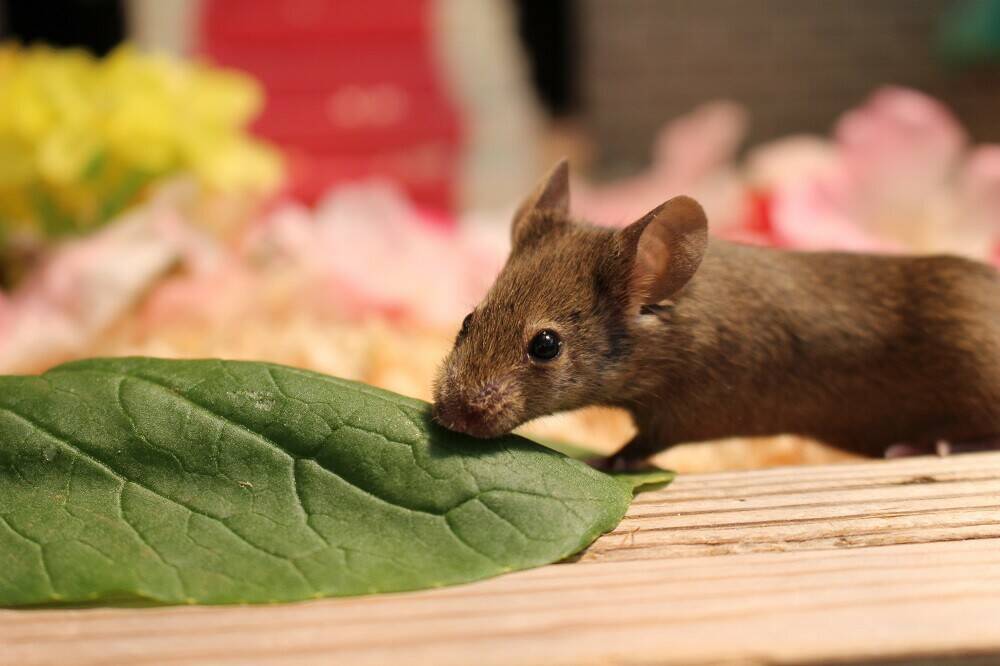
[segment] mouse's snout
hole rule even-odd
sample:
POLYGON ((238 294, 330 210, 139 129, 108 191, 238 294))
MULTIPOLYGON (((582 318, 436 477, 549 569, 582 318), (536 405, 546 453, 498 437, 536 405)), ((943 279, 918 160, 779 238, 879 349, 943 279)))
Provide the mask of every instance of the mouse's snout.
POLYGON ((497 437, 508 433, 517 423, 512 417, 509 397, 501 384, 497 382, 489 382, 470 392, 457 391, 444 393, 438 396, 433 409, 434 418, 446 428, 481 438, 497 437))
POLYGON ((451 430, 477 436, 489 436, 477 434, 483 429, 482 422, 482 416, 476 412, 465 408, 461 405, 453 402, 443 403, 439 402, 434 404, 434 418, 438 423, 451 430))

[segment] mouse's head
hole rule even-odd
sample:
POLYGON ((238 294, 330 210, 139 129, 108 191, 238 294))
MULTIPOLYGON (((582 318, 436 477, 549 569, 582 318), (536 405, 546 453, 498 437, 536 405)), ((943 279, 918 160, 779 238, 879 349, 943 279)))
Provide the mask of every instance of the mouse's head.
POLYGON ((616 230, 573 223, 569 217, 569 166, 563 160, 518 209, 513 221, 511 255, 487 296, 463 322, 452 350, 441 368, 434 387, 435 418, 446 427, 480 437, 497 437, 536 417, 581 406, 614 403, 634 370, 629 363, 643 330, 640 320, 643 306, 665 300, 686 284, 700 263, 707 241, 707 222, 702 208, 687 196, 671 199, 626 228, 616 230))

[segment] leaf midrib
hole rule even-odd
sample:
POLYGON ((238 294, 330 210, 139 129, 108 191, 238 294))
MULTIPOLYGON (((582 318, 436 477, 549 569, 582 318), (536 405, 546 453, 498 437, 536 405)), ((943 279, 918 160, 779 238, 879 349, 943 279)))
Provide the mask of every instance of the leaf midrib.
MULTIPOLYGON (((225 415, 220 414, 169 386, 143 376, 129 373, 116 373, 102 370, 88 369, 85 371, 123 379, 129 379, 154 387, 159 391, 221 421, 226 425, 235 428, 282 455, 292 464, 294 478, 294 465, 296 461, 311 461, 327 473, 370 498, 394 508, 431 516, 442 517, 455 508, 454 506, 441 513, 407 506, 382 497, 345 477, 320 462, 314 455, 294 455, 264 434, 252 429, 244 424, 225 415)), ((384 434, 352 425, 350 427, 387 439, 384 434)), ((134 427, 133 433, 138 437, 143 437, 134 427)), ((475 495, 463 500, 457 506, 475 497, 475 495)), ((123 412, 127 413, 124 404, 120 404, 123 412)), ((302 507, 306 516, 311 515, 302 507)), ((409 447, 410 445, 404 442, 398 442, 409 447)), ((293 484, 297 487, 297 479, 293 484)))

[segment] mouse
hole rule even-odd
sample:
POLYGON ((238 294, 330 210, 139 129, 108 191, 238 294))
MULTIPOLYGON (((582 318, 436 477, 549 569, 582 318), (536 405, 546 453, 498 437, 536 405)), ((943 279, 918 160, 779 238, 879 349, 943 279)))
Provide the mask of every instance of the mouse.
POLYGON ((466 317, 433 382, 433 418, 447 428, 485 439, 500 436, 537 417, 592 405, 625 408, 635 423, 637 435, 603 463, 618 468, 642 467, 650 456, 677 444, 726 438, 798 434, 865 456, 881 456, 890 448, 940 449, 940 442, 995 442, 1000 434, 1000 280, 994 267, 957 256, 908 256, 776 249, 709 238, 706 212, 692 197, 675 196, 624 228, 599 227, 569 216, 569 167, 565 159, 556 165, 514 213, 510 254, 485 298, 466 317))

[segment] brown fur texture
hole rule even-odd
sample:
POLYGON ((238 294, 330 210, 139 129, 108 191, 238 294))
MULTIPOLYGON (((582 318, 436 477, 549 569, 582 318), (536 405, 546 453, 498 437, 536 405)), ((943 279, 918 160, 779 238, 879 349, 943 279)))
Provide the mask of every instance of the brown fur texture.
POLYGON ((1000 280, 992 267, 955 257, 894 257, 839 253, 792 252, 746 246, 715 240, 699 244, 691 199, 675 199, 667 219, 643 219, 620 232, 569 221, 559 196, 546 198, 560 203, 548 208, 532 205, 543 197, 532 195, 515 220, 515 245, 491 292, 473 312, 435 381, 435 414, 444 425, 485 438, 505 433, 524 422, 546 414, 598 403, 629 409, 640 434, 618 454, 625 460, 643 459, 673 444, 735 436, 804 434, 849 451, 876 456, 891 444, 971 440, 1000 434, 1000 280), (525 349, 540 329, 555 330, 564 342, 559 357, 544 363, 531 360, 525 349), (652 232, 653 254, 664 266, 662 274, 643 277, 642 245, 652 232), (656 291, 655 284, 667 285, 668 295, 656 291))

